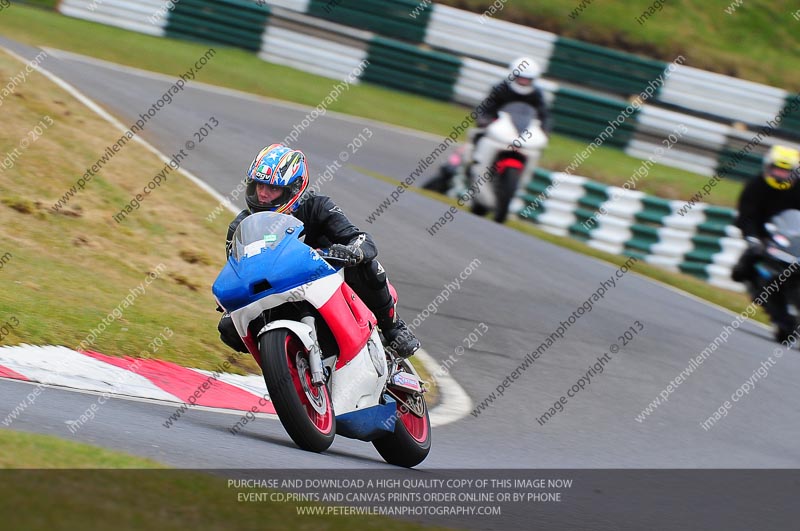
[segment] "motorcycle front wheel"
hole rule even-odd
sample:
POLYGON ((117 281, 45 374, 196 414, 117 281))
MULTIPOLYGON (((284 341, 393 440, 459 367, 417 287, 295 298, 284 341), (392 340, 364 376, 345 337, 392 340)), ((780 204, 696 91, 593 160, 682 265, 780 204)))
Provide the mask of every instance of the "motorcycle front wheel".
POLYGON ((285 329, 275 329, 267 332, 260 337, 259 344, 263 373, 269 394, 281 423, 294 442, 302 449, 314 452, 322 452, 330 447, 335 436, 336 426, 334 413, 327 385, 315 386, 311 383, 311 375, 308 359, 308 353, 303 344, 293 333, 285 329))
POLYGON ((522 171, 514 167, 507 167, 496 181, 496 200, 497 204, 494 215, 494 220, 499 223, 504 223, 508 216, 510 204, 516 193, 522 171))

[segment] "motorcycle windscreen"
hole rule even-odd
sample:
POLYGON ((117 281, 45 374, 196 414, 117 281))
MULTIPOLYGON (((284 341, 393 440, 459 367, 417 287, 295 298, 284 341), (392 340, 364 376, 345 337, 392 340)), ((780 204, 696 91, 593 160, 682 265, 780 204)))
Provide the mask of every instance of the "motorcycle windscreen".
POLYGON ((231 256, 237 261, 241 261, 244 257, 258 255, 265 249, 275 249, 287 236, 302 233, 303 223, 293 216, 271 212, 259 212, 246 217, 238 226, 233 236, 233 243, 231 256))
POLYGON ((521 132, 528 128, 530 122, 534 119, 540 119, 535 108, 526 103, 517 101, 509 103, 500 108, 498 112, 504 112, 508 113, 514 125, 518 132, 521 132))
MULTIPOLYGON (((259 213, 245 218, 235 232, 231 256, 214 283, 212 290, 218 301, 225 310, 231 312, 270 295, 287 292, 305 284, 336 273, 335 269, 322 259, 317 252, 298 239, 304 224, 291 216, 273 213, 259 213)), ((294 298, 301 301, 304 293, 298 292, 294 298)))
POLYGON ((784 238, 773 238, 781 244, 782 249, 796 257, 800 257, 800 210, 786 210, 776 215, 770 220, 770 224, 774 226, 773 235, 778 234, 784 238))

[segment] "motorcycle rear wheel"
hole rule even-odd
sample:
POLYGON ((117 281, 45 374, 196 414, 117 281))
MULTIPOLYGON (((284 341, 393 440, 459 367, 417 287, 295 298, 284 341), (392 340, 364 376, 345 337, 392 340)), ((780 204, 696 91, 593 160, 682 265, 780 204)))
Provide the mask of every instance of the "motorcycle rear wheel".
POLYGON ((314 452, 322 452, 330 447, 335 436, 336 426, 334 413, 327 385, 316 387, 312 385, 307 351, 301 341, 291 332, 285 329, 275 329, 267 332, 258 340, 263 372, 269 395, 280 421, 293 441, 302 449, 314 452))

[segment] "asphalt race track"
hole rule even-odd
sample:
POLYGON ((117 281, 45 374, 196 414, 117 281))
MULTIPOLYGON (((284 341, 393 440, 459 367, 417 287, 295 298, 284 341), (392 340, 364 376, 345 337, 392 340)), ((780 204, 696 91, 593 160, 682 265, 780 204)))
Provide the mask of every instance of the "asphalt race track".
MULTIPOLYGON (((800 355, 789 350, 756 386, 707 432, 700 425, 747 380, 776 347, 767 328, 745 323, 650 416, 640 423, 635 418, 733 319, 733 315, 632 273, 623 276, 547 350, 486 411, 434 429, 432 452, 421 468, 797 468, 800 464, 797 442, 800 438, 800 355), (543 426, 536 421, 615 343, 622 347, 581 392, 543 426), (643 329, 624 347, 618 338, 631 327, 643 329)), ((439 361, 455 355, 451 373, 477 406, 541 343, 616 271, 616 267, 543 242, 463 212, 432 237, 425 230, 445 211, 445 205, 408 191, 372 224, 364 221, 395 187, 344 166, 320 190, 333 197, 355 223, 375 236, 383 263, 400 294, 400 315, 409 322, 476 258, 481 262, 445 303, 416 330, 428 352, 439 361), (478 327, 487 331, 474 342, 464 338, 478 327), (475 343, 458 356, 453 349, 475 343)), ((387 466, 369 444, 338 438, 329 452, 319 455, 298 450, 275 419, 260 419, 235 436, 226 431, 239 417, 229 414, 193 410, 169 430, 161 425, 174 406, 119 399, 109 400, 96 419, 72 436, 64 422, 78 417, 96 396, 50 388, 14 423, 14 429, 53 434, 149 457, 173 466, 189 468, 381 468, 387 466)), ((185 160, 184 166, 226 197, 241 179, 254 154, 265 145, 282 140, 310 109, 191 83, 147 125, 142 136, 168 156, 179 150, 212 115, 221 123, 217 130, 185 160)), ((346 162, 404 180, 441 140, 435 136, 328 113, 302 132, 294 144, 308 155, 314 180, 367 126, 373 136, 346 162)), ((52 56, 41 65, 77 88, 126 124, 134 123, 172 83, 167 77, 140 74, 66 56, 52 56)), ((28 384, 0 380, 0 403, 16 404, 32 389, 28 384)), ((38 51, 1 38, 0 43, 30 60, 38 51)), ((166 186, 192 186, 184 177, 172 176, 166 186)), ((220 234, 219 255, 222 262, 224 234, 220 234)), ((135 176, 144 184, 153 176, 135 176)))

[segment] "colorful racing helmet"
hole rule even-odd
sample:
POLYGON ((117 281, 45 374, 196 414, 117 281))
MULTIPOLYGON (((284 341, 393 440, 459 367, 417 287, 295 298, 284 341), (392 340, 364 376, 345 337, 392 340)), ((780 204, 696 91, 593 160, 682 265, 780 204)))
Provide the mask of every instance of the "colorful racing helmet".
POLYGON ((800 176, 800 152, 796 149, 784 146, 774 145, 764 157, 763 162, 763 177, 769 186, 778 190, 786 190, 792 188, 800 176))
POLYGON ((246 175, 246 202, 251 213, 267 211, 290 214, 298 207, 300 198, 308 186, 309 178, 305 156, 301 151, 292 149, 280 144, 273 144, 262 149, 252 162, 246 175))

